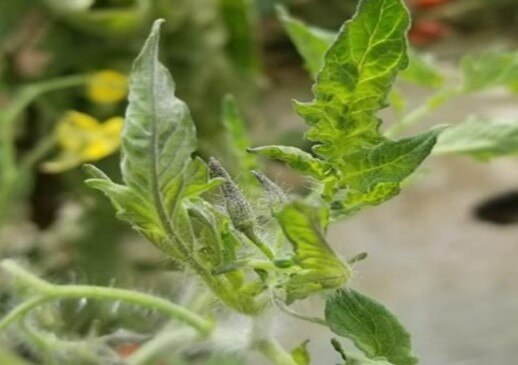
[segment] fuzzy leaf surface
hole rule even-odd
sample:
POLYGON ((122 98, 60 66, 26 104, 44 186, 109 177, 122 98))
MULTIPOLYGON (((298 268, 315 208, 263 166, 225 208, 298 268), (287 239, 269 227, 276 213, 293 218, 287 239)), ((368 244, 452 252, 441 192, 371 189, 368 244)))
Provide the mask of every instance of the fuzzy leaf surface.
MULTIPOLYGON (((358 348, 370 359, 375 360, 374 365, 379 361, 387 361, 395 365, 413 365, 417 363, 417 359, 412 352, 410 335, 394 315, 381 304, 374 300, 353 290, 339 289, 327 299, 325 311, 326 320, 332 331, 341 336, 351 339, 358 348)), ((358 362, 358 364, 369 364, 372 362, 358 362)))
POLYGON ((190 250, 195 237, 186 209, 182 203, 184 199, 194 198, 219 184, 219 180, 210 180, 207 167, 201 159, 190 157, 196 149, 196 131, 187 106, 175 96, 175 86, 170 74, 158 60, 160 25, 162 21, 158 20, 153 25, 151 32, 134 64, 130 77, 129 94, 129 103, 126 112, 122 135, 121 158, 121 171, 124 184, 116 184, 100 171, 92 167, 88 168, 91 179, 87 180, 87 184, 104 192, 111 200, 118 212, 119 218, 128 221, 135 229, 143 234, 162 250, 172 256, 186 256, 185 250, 190 250))
POLYGON ((287 204, 277 216, 278 221, 286 237, 293 247, 295 254, 294 261, 302 269, 291 276, 287 285, 288 302, 298 299, 304 298, 309 294, 314 291, 339 287, 347 282, 351 275, 350 268, 344 263, 340 259, 326 241, 324 235, 324 230, 327 225, 327 212, 322 208, 300 201, 287 204))

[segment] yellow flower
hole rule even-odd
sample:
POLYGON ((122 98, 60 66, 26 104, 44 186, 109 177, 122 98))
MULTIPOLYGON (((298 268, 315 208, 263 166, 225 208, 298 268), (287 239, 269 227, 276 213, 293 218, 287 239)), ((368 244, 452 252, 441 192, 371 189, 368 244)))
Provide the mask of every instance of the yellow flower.
POLYGON ((128 79, 126 75, 112 70, 104 70, 96 73, 91 77, 87 85, 87 96, 92 102, 104 104, 115 103, 121 101, 126 97, 128 90, 128 79))
POLYGON ((85 162, 93 161, 101 159, 115 152, 120 147, 120 136, 123 125, 123 117, 113 117, 102 123, 89 115, 75 111, 69 111, 58 123, 55 130, 57 142, 61 149, 60 154, 53 160, 43 163, 42 168, 45 172, 56 173, 64 171, 78 166, 85 162))

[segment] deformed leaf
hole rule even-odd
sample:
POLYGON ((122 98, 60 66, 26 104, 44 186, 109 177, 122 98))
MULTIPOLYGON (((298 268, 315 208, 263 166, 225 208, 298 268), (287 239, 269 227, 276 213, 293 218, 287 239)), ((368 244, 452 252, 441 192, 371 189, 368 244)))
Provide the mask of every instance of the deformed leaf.
MULTIPOLYGON (((316 157, 282 147, 266 147, 261 153, 281 160, 301 172, 316 178, 325 184, 323 197, 331 204, 334 216, 347 215, 367 205, 379 204, 399 193, 401 182, 413 172, 429 154, 441 130, 437 129, 417 136, 395 141, 386 138, 380 131, 381 120, 377 116, 378 112, 387 105, 387 98, 397 74, 408 66, 406 34, 411 20, 402 0, 362 0, 352 21, 346 22, 335 39, 325 33, 319 33, 284 13, 280 14, 284 23, 301 53, 313 70, 320 69, 313 90, 315 98, 311 103, 296 103, 296 109, 310 127, 304 138, 315 143, 314 149, 316 157), (324 175, 311 166, 325 166, 324 175), (324 44, 330 45, 324 55, 324 44)), ((419 73, 432 73, 418 62, 415 67, 419 69, 419 73)))
MULTIPOLYGON (((385 360, 395 365, 413 365, 417 363, 417 359, 412 352, 410 335, 393 314, 386 309, 383 305, 368 297, 350 289, 339 289, 327 299, 325 311, 326 320, 332 331, 341 336, 351 339, 354 343, 369 359, 383 361, 385 360)), ((358 362, 355 364, 378 364, 378 361, 367 362, 358 362)))
MULTIPOLYGON (((294 18, 282 7, 278 7, 278 16, 290 38, 305 62, 307 67, 313 78, 316 78, 324 63, 324 56, 327 50, 331 47, 337 36, 338 35, 334 32, 310 26, 300 20, 294 18)), ((408 55, 409 59, 409 63, 407 68, 401 72, 401 78, 419 85, 429 87, 437 87, 441 86, 444 80, 442 75, 434 64, 429 56, 420 54, 414 50, 410 49, 408 55)))
POLYGON ((347 214, 361 208, 364 204, 377 205, 399 193, 401 182, 411 175, 422 162, 431 152, 436 142, 438 135, 444 130, 442 126, 425 133, 396 141, 386 140, 373 147, 361 148, 344 158, 344 169, 338 183, 347 185, 347 195, 344 200, 337 199, 332 206, 336 214, 347 214))
POLYGON ((196 136, 194 124, 186 104, 174 95, 175 86, 170 74, 158 60, 159 32, 161 21, 156 21, 150 34, 140 54, 135 60, 130 78, 129 104, 126 113, 126 118, 122 138, 122 156, 121 167, 123 180, 130 187, 145 195, 162 209, 170 205, 171 196, 167 193, 171 186, 176 184, 175 180, 191 159, 191 154, 196 150, 196 136))
POLYGON ((129 222, 133 228, 156 244, 161 245, 166 239, 158 216, 157 216, 153 206, 149 201, 126 186, 115 183, 104 174, 103 172, 92 165, 84 165, 85 172, 91 177, 86 180, 86 184, 91 187, 102 191, 111 201, 117 211, 117 217, 122 220, 129 222))
POLYGON ((509 155, 513 155, 518 153, 518 121, 502 119, 484 119, 470 118, 467 120, 451 127, 441 134, 433 151, 436 154, 465 154, 483 160, 509 155))
POLYGON ((330 160, 343 159, 346 154, 360 147, 373 146, 383 141, 383 137, 379 131, 380 120, 376 117, 376 113, 385 106, 388 93, 398 71, 404 69, 408 63, 406 52, 406 35, 409 25, 409 15, 401 0, 365 0, 360 3, 356 17, 344 24, 336 40, 325 56, 324 66, 318 75, 314 89, 315 99, 309 103, 299 103, 296 107, 297 111, 311 127, 306 136, 309 140, 319 143, 314 149, 321 156, 330 160))
POLYGON ((129 99, 122 136, 121 156, 121 169, 124 185, 115 184, 100 171, 90 167, 89 170, 93 178, 86 181, 89 185, 102 191, 110 198, 117 209, 119 217, 129 222, 161 249, 170 255, 182 259, 193 249, 194 233, 186 208, 183 204, 184 199, 194 198, 220 184, 220 180, 209 180, 208 168, 201 159, 192 159, 191 155, 196 149, 196 137, 195 128, 187 106, 175 96, 175 87, 171 76, 158 60, 159 36, 161 20, 154 23, 151 33, 134 63, 129 82, 129 99))
POLYGON ((298 299, 304 298, 311 293, 318 290, 336 288, 345 284, 351 276, 351 270, 336 254, 326 241, 324 235, 324 230, 327 224, 327 213, 323 208, 300 201, 296 201, 287 204, 277 216, 278 221, 286 237, 292 245, 295 253, 294 262, 302 269, 291 276, 286 286, 288 302, 298 299))
POLYGON ((321 179, 325 178, 326 174, 330 167, 323 161, 314 157, 308 153, 301 150, 295 147, 283 146, 264 146, 250 149, 247 150, 252 153, 257 153, 283 162, 287 165, 295 170, 314 177, 317 179, 321 179))

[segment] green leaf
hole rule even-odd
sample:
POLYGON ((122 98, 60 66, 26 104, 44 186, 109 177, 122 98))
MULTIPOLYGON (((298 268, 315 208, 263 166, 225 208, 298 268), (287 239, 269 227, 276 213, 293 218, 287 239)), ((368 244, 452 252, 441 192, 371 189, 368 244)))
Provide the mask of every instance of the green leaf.
MULTIPOLYGON (((330 35, 318 32, 291 18, 285 13, 280 13, 285 25, 312 70, 320 69, 313 89, 315 98, 311 103, 296 103, 296 110, 306 121, 310 128, 304 137, 317 144, 313 148, 317 157, 283 147, 266 147, 261 153, 281 160, 301 172, 315 177, 324 183, 324 198, 331 203, 334 216, 350 214, 366 205, 380 204, 398 193, 402 181, 414 172, 431 151, 441 130, 433 130, 417 136, 396 141, 389 140, 379 131, 381 122, 376 114, 387 105, 387 98, 397 74, 408 65, 406 34, 411 20, 402 0, 362 0, 352 21, 346 22, 326 53, 322 53, 332 39, 330 35)), ((414 67, 424 74, 432 72, 416 60, 414 67)))
POLYGON ((126 186, 115 183, 104 174, 103 172, 92 165, 85 165, 84 170, 91 177, 85 181, 87 185, 95 189, 100 190, 109 198, 116 209, 118 218, 131 224, 133 228, 153 242, 160 244, 166 240, 166 237, 161 226, 160 220, 155 211, 153 205, 149 201, 126 186))
POLYGON ((249 152, 258 154, 282 161, 287 165, 295 170, 311 176, 317 179, 324 179, 330 167, 323 161, 314 157, 308 153, 294 147, 282 146, 264 146, 260 147, 248 149, 249 152))
POLYGON ((331 339, 331 343, 336 351, 340 354, 345 363, 344 365, 393 365, 389 363, 384 361, 377 361, 366 358, 363 356, 358 354, 345 351, 339 341, 335 338, 331 339))
MULTIPOLYGON (((284 7, 278 7, 278 16, 293 43, 304 60, 309 71, 314 78, 316 78, 324 63, 324 56, 326 52, 333 44, 338 34, 333 32, 310 26, 303 22, 290 16, 284 7)), ((427 87, 440 87, 443 83, 444 79, 437 67, 429 56, 419 54, 415 51, 410 49, 408 54, 409 60, 408 68, 401 72, 401 78, 408 81, 427 87)))
POLYGON ((327 213, 323 208, 300 201, 295 201, 286 205, 282 211, 277 215, 277 219, 286 237, 293 247, 295 253, 294 262, 302 269, 291 276, 286 286, 288 302, 307 297, 310 293, 326 289, 331 289, 339 287, 345 284, 351 276, 351 270, 336 254, 326 241, 324 235, 324 230, 327 225, 327 213))
POLYGON ((518 52, 502 52, 491 51, 478 55, 470 55, 463 58, 461 64, 464 80, 463 90, 467 92, 474 92, 489 88, 501 86, 507 87, 514 89, 518 82, 518 52))
POLYGON ((362 0, 354 18, 344 24, 335 42, 325 55, 324 66, 318 76, 314 87, 315 101, 308 103, 299 103, 296 107, 297 111, 311 127, 305 137, 319 144, 314 149, 321 156, 330 160, 343 159, 346 154, 360 147, 373 146, 383 141, 383 137, 379 131, 380 120, 376 117, 376 113, 385 106, 388 93, 398 71, 404 69, 408 63, 406 52, 406 35, 409 25, 409 14, 401 0, 362 0))
POLYGON ((160 21, 156 21, 149 37, 134 63, 130 78, 129 99, 122 139, 122 149, 121 167, 123 179, 127 186, 152 201, 164 224, 168 225, 167 218, 174 211, 180 188, 181 173, 191 161, 191 155, 196 149, 196 137, 195 128, 188 109, 184 102, 174 96, 175 86, 171 76, 158 59, 160 21))
POLYGON ((245 70, 254 71, 258 69, 257 41, 255 37, 254 28, 255 22, 254 15, 253 2, 246 0, 219 0, 223 20, 226 27, 228 39, 226 47, 230 58, 239 66, 245 70))
POLYGON ((277 7, 278 16, 282 23, 284 28, 304 60, 311 75, 315 78, 322 67, 324 59, 324 55, 331 45, 336 37, 335 33, 309 26, 303 22, 292 17, 289 14, 283 7, 277 7))
POLYGON ((441 134, 433 151, 436 154, 463 154, 472 156, 478 159, 484 160, 509 155, 513 155, 518 153, 518 121, 507 120, 503 119, 485 119, 469 118, 468 120, 451 127, 441 134))
MULTIPOLYGON (((346 160, 346 164, 337 183, 347 186, 347 196, 343 199, 336 197, 332 206, 336 215, 349 214, 367 204, 372 205, 377 205, 396 195, 400 192, 400 183, 413 173, 416 169, 431 152, 443 127, 438 127, 430 131, 413 137, 401 139, 396 141, 386 140, 372 147, 362 148, 348 155, 346 160)), ((338 195, 343 192, 338 191, 338 195)))
POLYGON ((228 149, 232 155, 234 164, 237 168, 237 171, 250 171, 257 168, 258 165, 255 157, 246 152, 251 145, 247 135, 245 123, 239 110, 235 98, 228 94, 223 101, 223 108, 222 117, 223 125, 227 134, 228 149))
MULTIPOLYGON (((326 302, 325 317, 332 331, 341 336, 351 339, 358 348, 369 358, 374 360, 387 361, 395 365, 413 365, 417 363, 417 359, 412 352, 410 335, 394 315, 381 304, 368 297, 353 290, 338 289, 335 294, 329 297, 326 302)), ((361 361, 356 364, 363 364, 361 361)))
POLYGON ((128 222, 136 229, 152 241, 155 245, 174 258, 185 259, 188 251, 193 249, 194 233, 183 200, 194 198, 220 184, 222 179, 209 180, 208 168, 200 158, 192 159, 191 155, 196 149, 196 135, 194 125, 187 107, 180 99, 176 98, 174 83, 169 73, 158 61, 159 35, 161 20, 154 23, 151 33, 135 62, 130 76, 129 99, 122 136, 121 159, 121 169, 124 185, 115 184, 102 172, 92 167, 87 167, 92 179, 87 180, 87 184, 104 192, 111 200, 118 212, 118 217, 128 222))
POLYGON ((290 352, 293 358, 298 365, 310 365, 311 363, 311 357, 307 347, 309 340, 306 340, 290 352))
POLYGON ((444 76, 438 71, 438 66, 434 64, 432 58, 428 55, 423 55, 418 53, 414 50, 410 49, 408 54, 409 58, 409 64, 407 68, 401 72, 401 79, 426 87, 437 88, 443 85, 444 81, 444 76))

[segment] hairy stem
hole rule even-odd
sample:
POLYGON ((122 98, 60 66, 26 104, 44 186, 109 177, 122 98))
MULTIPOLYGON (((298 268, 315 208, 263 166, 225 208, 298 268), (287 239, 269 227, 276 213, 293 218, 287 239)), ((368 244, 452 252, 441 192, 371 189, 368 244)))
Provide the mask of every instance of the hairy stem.
POLYGON ((11 324, 22 319, 29 313, 46 302, 58 299, 75 299, 88 298, 102 300, 109 300, 120 301, 156 310, 173 318, 185 322, 194 328, 201 334, 205 335, 209 333, 214 325, 211 322, 192 312, 165 299, 146 294, 128 290, 115 288, 80 285, 54 285, 40 279, 28 272, 11 260, 5 260, 0 263, 0 267, 34 292, 36 296, 22 303, 0 321, 0 332, 11 324))

